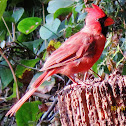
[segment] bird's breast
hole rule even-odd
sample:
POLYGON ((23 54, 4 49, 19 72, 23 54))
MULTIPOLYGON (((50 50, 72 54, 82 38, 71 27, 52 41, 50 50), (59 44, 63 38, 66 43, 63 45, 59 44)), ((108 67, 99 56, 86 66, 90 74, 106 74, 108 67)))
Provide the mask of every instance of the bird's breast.
POLYGON ((59 71, 60 71, 61 74, 69 75, 73 75, 72 74, 84 71, 88 71, 100 57, 104 48, 106 39, 103 35, 98 35, 94 36, 94 41, 92 42, 87 50, 84 55, 80 58, 68 63, 67 65, 61 67, 59 71))

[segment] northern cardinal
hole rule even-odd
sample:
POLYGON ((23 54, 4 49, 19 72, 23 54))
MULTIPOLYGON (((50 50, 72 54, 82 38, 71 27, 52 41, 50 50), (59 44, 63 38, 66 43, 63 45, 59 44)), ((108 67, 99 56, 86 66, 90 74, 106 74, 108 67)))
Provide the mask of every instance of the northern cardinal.
POLYGON ((114 23, 113 19, 112 19, 105 14, 101 8, 94 4, 92 4, 93 8, 86 8, 86 10, 88 13, 85 21, 85 25, 83 29, 77 33, 72 36, 68 39, 56 50, 52 53, 45 63, 42 69, 39 70, 41 71, 45 71, 42 75, 41 74, 35 82, 34 82, 29 90, 13 107, 7 112, 6 116, 10 115, 11 117, 22 105, 37 89, 48 77, 58 73, 63 74, 69 77, 73 80, 71 76, 76 73, 84 71, 88 71, 99 58, 100 57, 105 45, 107 30, 108 30, 108 26, 113 24, 114 23))

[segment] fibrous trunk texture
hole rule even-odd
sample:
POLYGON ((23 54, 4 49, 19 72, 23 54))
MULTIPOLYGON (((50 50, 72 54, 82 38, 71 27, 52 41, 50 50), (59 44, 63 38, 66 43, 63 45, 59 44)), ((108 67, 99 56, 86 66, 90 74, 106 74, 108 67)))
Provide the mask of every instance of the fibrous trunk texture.
POLYGON ((82 83, 84 84, 73 84, 66 87, 60 93, 58 97, 58 102, 60 113, 60 117, 62 126, 112 126, 125 126, 126 124, 126 76, 121 76, 119 72, 116 71, 108 77, 108 79, 101 81, 97 79, 89 80, 82 83))

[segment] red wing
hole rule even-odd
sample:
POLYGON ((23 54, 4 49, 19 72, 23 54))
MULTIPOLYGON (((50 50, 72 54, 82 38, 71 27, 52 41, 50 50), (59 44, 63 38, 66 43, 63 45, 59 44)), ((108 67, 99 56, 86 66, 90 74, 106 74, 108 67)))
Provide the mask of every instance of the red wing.
POLYGON ((79 58, 80 58, 85 55, 86 52, 89 48, 94 39, 93 36, 90 35, 82 32, 78 32, 80 33, 77 33, 64 42, 57 50, 52 53, 50 57, 49 57, 45 63, 43 68, 39 70, 41 71, 54 68, 59 67, 65 65, 71 61, 73 61, 79 58))

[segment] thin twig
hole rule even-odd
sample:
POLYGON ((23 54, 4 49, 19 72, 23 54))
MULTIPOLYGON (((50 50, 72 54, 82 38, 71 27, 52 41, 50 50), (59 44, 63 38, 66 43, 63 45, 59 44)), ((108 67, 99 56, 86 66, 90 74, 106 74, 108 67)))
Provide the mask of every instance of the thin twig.
POLYGON ((48 118, 49 113, 54 109, 55 105, 58 101, 58 98, 55 98, 54 102, 52 104, 49 108, 47 112, 45 112, 40 121, 37 125, 38 126, 40 126, 43 121, 47 116, 48 118))
POLYGON ((120 0, 116 0, 122 10, 123 11, 124 11, 119 1, 120 0))
POLYGON ((0 49, 0 53, 3 58, 4 58, 7 63, 8 64, 13 76, 14 80, 16 84, 16 90, 17 98, 19 101, 19 94, 17 81, 14 71, 9 61, 5 55, 4 54, 1 48, 0 49))
POLYGON ((27 66, 18 62, 13 59, 12 59, 15 63, 26 68, 34 70, 39 71, 39 69, 27 66))
POLYGON ((123 52, 119 46, 119 49, 124 58, 126 59, 126 57, 123 53, 123 52))
MULTIPOLYGON (((44 3, 42 3, 42 7, 43 19, 43 28, 45 24, 45 14, 44 7, 44 3)), ((47 47, 47 40, 43 41, 45 42, 45 47, 47 47)))
POLYGON ((43 26, 45 23, 45 14, 44 7, 44 3, 42 3, 43 15, 43 26))
POLYGON ((15 40, 15 23, 12 23, 12 27, 13 39, 13 43, 15 40))
POLYGON ((50 117, 49 122, 55 117, 58 116, 59 112, 60 111, 58 111, 54 113, 53 116, 50 117))
POLYGON ((102 1, 100 0, 96 0, 95 4, 98 5, 100 5, 98 4, 102 1))
POLYGON ((91 71, 97 75, 97 76, 101 78, 102 81, 102 77, 97 74, 97 73, 90 69, 89 70, 91 71))
POLYGON ((34 70, 39 71, 39 69, 31 67, 25 65, 20 63, 12 58, 11 58, 14 62, 16 64, 24 67, 30 69, 34 70))
MULTIPOLYGON (((13 39, 13 43, 15 40, 15 24, 16 23, 12 22, 12 31, 13 39)), ((14 6, 13 14, 16 9, 14 6)))
POLYGON ((54 76, 60 79, 65 83, 65 79, 64 81, 63 77, 59 76, 58 74, 54 74, 54 76))
POLYGON ((71 82, 71 80, 69 79, 66 84, 66 86, 70 84, 71 82))
POLYGON ((5 27, 6 27, 9 34, 12 40, 13 40, 13 38, 9 29, 3 17, 4 16, 1 17, 4 23, 5 27))

